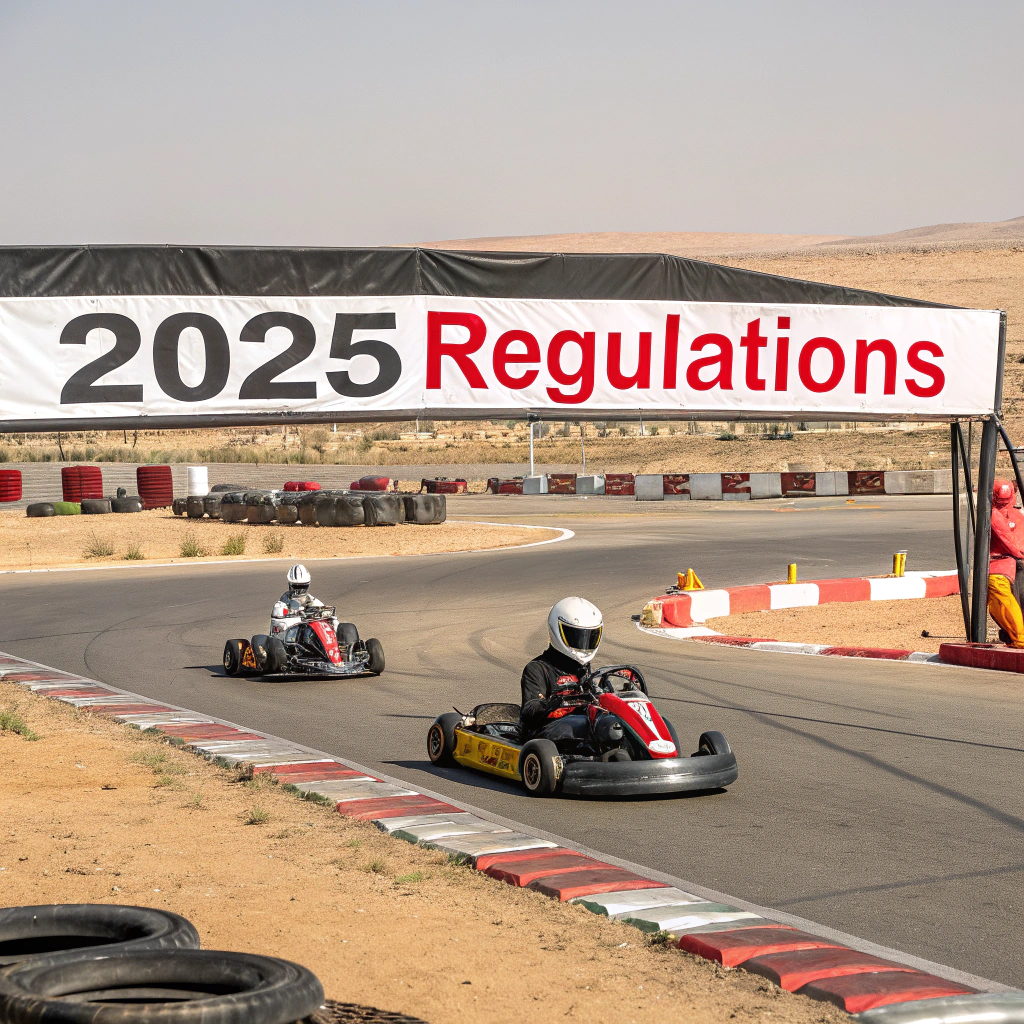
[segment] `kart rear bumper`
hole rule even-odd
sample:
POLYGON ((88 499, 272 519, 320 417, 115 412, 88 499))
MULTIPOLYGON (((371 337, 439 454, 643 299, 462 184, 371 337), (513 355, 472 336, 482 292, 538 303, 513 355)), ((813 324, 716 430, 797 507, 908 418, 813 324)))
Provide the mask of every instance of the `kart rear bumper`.
POLYGON ((668 794, 692 791, 703 791, 724 788, 737 780, 738 771, 735 755, 731 752, 725 754, 633 761, 576 761, 566 764, 562 778, 561 790, 565 795, 595 797, 611 797, 668 794))
POLYGON ((302 662, 292 665, 283 671, 272 675, 265 672, 266 677, 281 677, 308 676, 320 678, 347 677, 357 675, 369 674, 367 664, 361 661, 353 661, 336 664, 323 661, 321 662, 302 662))

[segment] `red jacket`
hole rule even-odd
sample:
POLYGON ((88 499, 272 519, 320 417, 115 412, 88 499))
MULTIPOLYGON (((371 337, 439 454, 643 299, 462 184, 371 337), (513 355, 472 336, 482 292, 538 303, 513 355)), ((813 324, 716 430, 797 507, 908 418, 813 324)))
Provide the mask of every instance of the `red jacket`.
POLYGON ((991 521, 990 574, 1001 574, 1012 580, 1016 579, 1016 559, 1024 559, 1024 513, 1019 509, 1011 506, 1004 508, 993 508, 991 521))

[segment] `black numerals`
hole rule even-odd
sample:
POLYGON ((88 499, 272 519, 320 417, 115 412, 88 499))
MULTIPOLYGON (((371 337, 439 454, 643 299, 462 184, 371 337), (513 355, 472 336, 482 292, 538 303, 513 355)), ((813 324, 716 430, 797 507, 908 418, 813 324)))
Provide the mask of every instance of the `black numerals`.
POLYGON ((227 336, 219 321, 208 315, 192 311, 171 315, 159 325, 154 335, 153 356, 155 376, 160 387, 168 397, 187 402, 199 402, 216 396, 224 387, 228 379, 230 367, 230 354, 227 336), (205 373, 202 381, 194 387, 187 386, 181 379, 178 354, 180 335, 187 328, 196 328, 202 333, 205 351, 205 373))
POLYGON ((380 340, 370 339, 353 342, 352 335, 355 330, 393 330, 397 327, 395 313, 336 314, 335 324, 330 353, 331 358, 346 359, 350 360, 360 355, 368 355, 378 363, 378 375, 370 382, 363 384, 354 383, 347 370, 328 371, 326 375, 329 383, 338 394, 348 397, 369 397, 382 394, 394 386, 400 379, 402 368, 400 356, 396 349, 380 340))
POLYGON ((317 392, 316 383, 312 381, 292 382, 280 382, 273 378, 305 360, 314 351, 316 339, 314 326, 305 317, 289 312, 266 312, 251 319, 243 328, 240 334, 240 342, 263 343, 269 330, 275 327, 283 327, 291 332, 293 340, 288 349, 272 358, 248 375, 239 390, 239 399, 315 399, 317 392))
POLYGON ((101 328, 111 331, 115 337, 115 346, 110 352, 104 353, 75 372, 61 390, 60 404, 131 402, 143 402, 143 384, 95 384, 99 378, 125 364, 138 352, 141 344, 139 327, 127 316, 111 313, 90 313, 74 318, 64 327, 59 340, 60 344, 86 344, 88 333, 101 328))

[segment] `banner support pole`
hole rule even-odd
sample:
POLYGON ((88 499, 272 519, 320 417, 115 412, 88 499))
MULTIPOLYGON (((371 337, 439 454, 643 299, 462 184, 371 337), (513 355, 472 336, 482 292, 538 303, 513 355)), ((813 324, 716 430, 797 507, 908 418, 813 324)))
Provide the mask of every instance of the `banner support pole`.
POLYGON ((974 556, 974 570, 972 584, 972 611, 970 640, 975 643, 985 643, 987 631, 987 596, 990 547, 992 496, 998 436, 996 421, 994 414, 984 421, 979 456, 978 484, 974 556))

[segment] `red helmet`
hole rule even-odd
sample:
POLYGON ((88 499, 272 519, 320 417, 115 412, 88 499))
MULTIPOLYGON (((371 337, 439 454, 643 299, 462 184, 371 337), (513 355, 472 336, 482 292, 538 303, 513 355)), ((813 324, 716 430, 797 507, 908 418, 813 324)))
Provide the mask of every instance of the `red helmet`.
POLYGON ((1002 508, 1011 505, 1014 499, 1015 491, 1013 483, 1000 479, 995 479, 993 489, 993 499, 994 505, 998 508, 1002 508))

